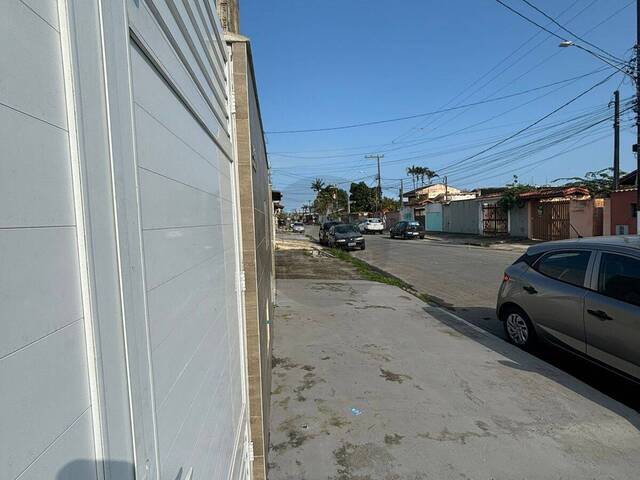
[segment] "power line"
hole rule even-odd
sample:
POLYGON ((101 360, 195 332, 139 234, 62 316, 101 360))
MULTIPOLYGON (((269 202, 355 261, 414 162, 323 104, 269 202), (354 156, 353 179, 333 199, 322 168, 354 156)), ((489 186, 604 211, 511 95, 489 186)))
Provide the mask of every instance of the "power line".
POLYGON ((522 91, 498 97, 484 99, 480 101, 448 108, 401 117, 346 125, 313 129, 288 130, 280 131, 270 131, 264 133, 266 134, 289 134, 319 132, 341 130, 395 122, 443 113, 495 102, 523 95, 555 86, 578 80, 604 71, 604 69, 599 69, 588 73, 536 87, 522 91))
POLYGON ((609 57, 614 61, 624 63, 623 60, 610 53, 594 44, 579 36, 561 24, 549 15, 528 0, 521 0, 546 18, 568 33, 574 37, 578 39, 583 43, 588 45, 598 50, 609 57))
MULTIPOLYGON (((534 25, 557 38, 562 41, 566 41, 566 38, 560 36, 533 20, 528 17, 515 9, 506 4, 501 0, 494 0, 498 3, 515 14, 519 16, 528 22, 534 25)), ((595 57, 624 74, 629 75, 629 72, 622 69, 618 66, 613 63, 606 58, 576 43, 572 43, 572 45, 590 54, 595 57)), ((624 62, 616 62, 623 65, 624 65, 624 62)))
POLYGON ((485 149, 458 162, 454 162, 452 165, 466 163, 467 161, 477 157, 499 146, 523 133, 556 113, 576 101, 613 77, 616 73, 616 71, 595 84, 555 109, 529 125, 500 141, 485 149))

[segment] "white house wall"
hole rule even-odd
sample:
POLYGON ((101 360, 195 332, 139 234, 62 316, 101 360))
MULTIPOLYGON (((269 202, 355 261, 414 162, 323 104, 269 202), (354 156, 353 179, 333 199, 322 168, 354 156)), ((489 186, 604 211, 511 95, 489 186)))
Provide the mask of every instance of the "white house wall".
POLYGON ((104 479, 161 478, 241 479, 247 476, 248 428, 242 323, 239 317, 239 258, 236 221, 236 172, 228 128, 227 55, 212 0, 58 0, 7 0, 0 2, 0 71, 0 140, 4 148, 0 161, 0 316, 0 384, 0 478, 33 478, 104 479))
MULTIPOLYGON (((3 0, 0 4, 0 143, 2 150, 0 159, 0 338, 0 478, 53 478, 66 465, 79 458, 90 464, 95 457, 93 439, 92 418, 81 288, 70 152, 69 124, 67 116, 58 8, 56 0, 40 1, 3 0)), ((96 470, 94 466, 86 471, 86 479, 95 478, 96 470)))

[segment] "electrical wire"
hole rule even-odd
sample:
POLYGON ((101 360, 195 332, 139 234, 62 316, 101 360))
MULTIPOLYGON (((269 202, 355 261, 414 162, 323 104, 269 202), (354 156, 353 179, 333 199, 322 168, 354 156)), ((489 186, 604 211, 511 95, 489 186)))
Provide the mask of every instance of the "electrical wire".
POLYGON ((612 61, 624 63, 624 60, 619 58, 605 50, 590 42, 576 34, 561 24, 552 17, 543 11, 531 2, 528 0, 520 0, 552 22, 563 30, 579 40, 583 43, 588 45, 595 49, 608 56, 612 61))

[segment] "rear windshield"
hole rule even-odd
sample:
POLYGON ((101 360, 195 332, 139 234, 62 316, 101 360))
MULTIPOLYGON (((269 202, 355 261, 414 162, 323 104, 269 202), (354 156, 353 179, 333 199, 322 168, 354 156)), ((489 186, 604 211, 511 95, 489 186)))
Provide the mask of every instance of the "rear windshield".
POLYGON ((371 218, 367 221, 370 223, 381 223, 381 220, 378 218, 371 218))
POLYGON ((335 227, 335 232, 338 233, 353 233, 351 232, 359 233, 359 232, 355 226, 351 225, 339 225, 335 227))
POLYGON ((544 252, 538 253, 533 254, 533 253, 526 252, 516 260, 513 264, 514 265, 521 263, 524 263, 531 267, 536 261, 544 252))
POLYGON ((303 226, 303 223, 297 222, 296 223, 295 221, 294 226, 303 226))
POLYGON ((408 225, 409 228, 414 229, 421 227, 419 222, 409 222, 408 225))

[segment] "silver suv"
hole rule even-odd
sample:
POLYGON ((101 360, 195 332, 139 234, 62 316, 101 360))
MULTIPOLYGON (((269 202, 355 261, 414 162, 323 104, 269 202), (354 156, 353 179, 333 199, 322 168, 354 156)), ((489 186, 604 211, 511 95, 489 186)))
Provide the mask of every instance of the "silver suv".
POLYGON ((530 247, 527 252, 505 271, 504 278, 498 294, 497 309, 498 318, 503 321, 507 337, 513 343, 527 350, 538 339, 544 339, 616 370, 640 379, 640 236, 617 236, 585 238, 574 240, 550 242, 530 247))

